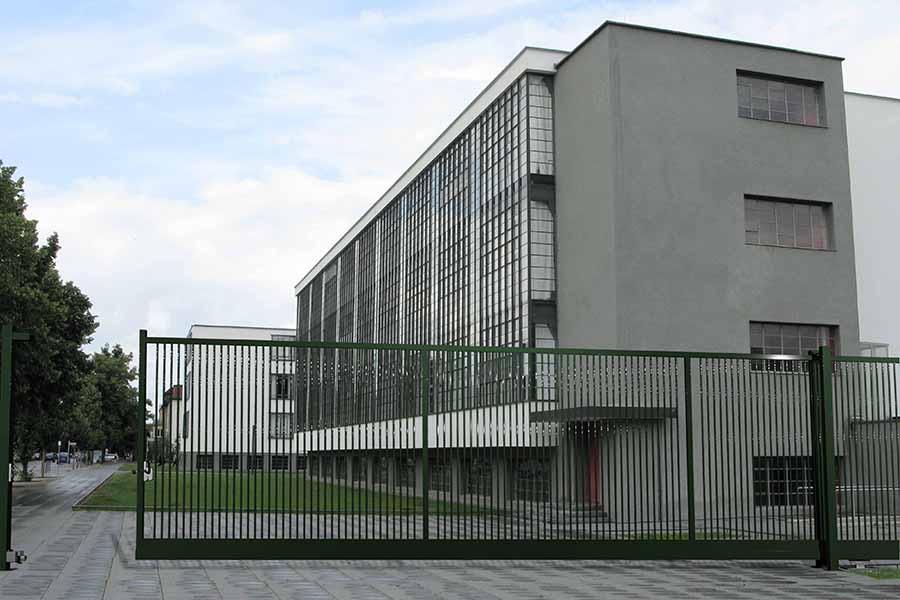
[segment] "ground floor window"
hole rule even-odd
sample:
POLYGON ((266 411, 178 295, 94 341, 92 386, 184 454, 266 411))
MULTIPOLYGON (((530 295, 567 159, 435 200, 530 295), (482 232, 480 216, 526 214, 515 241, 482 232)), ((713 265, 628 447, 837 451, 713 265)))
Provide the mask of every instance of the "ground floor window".
POLYGON ((347 476, 347 460, 345 456, 337 456, 335 460, 335 468, 336 472, 335 477, 341 480, 345 480, 347 476))
POLYGON ((452 491, 452 471, 450 459, 442 459, 438 458, 429 464, 430 483, 429 484, 431 490, 448 492, 452 491))
POLYGON ((397 458, 397 462, 396 485, 403 487, 414 487, 416 479, 415 474, 416 461, 414 457, 410 456, 402 456, 397 458))
POLYGON ((383 484, 388 484, 388 477, 389 465, 387 457, 383 456, 379 456, 374 458, 375 464, 373 470, 373 477, 374 483, 383 484))
POLYGON ((492 495, 492 462, 488 459, 479 457, 471 459, 466 462, 465 477, 465 486, 467 494, 472 494, 488 496, 492 495))
POLYGON ((366 480, 366 461, 364 457, 354 456, 352 460, 352 480, 358 482, 366 480))
POLYGON ((551 468, 550 460, 544 457, 531 457, 518 460, 513 463, 513 471, 512 475, 515 498, 523 500, 545 502, 550 500, 551 468))
POLYGON ((754 506, 797 506, 812 505, 814 501, 813 478, 813 469, 811 457, 807 456, 776 456, 772 457, 753 457, 754 506))
POLYGON ((304 456, 296 456, 296 467, 298 471, 307 469, 307 456, 303 455, 304 456))
POLYGON ((198 454, 197 456, 196 469, 213 469, 213 454, 198 454))
POLYGON ((289 457, 286 455, 272 455, 270 458, 270 464, 271 470, 287 470, 289 467, 289 457))
POLYGON ((261 470, 264 468, 263 463, 263 455, 252 455, 248 457, 248 469, 253 470, 261 470))
POLYGON ((226 470, 235 470, 240 469, 240 456, 236 454, 221 454, 221 469, 226 470))

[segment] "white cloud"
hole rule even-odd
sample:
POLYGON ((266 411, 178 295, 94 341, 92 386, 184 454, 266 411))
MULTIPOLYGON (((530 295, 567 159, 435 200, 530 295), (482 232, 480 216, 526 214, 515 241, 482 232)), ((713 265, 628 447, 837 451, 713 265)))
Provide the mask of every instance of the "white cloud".
MULTIPOLYGON (((25 88, 53 82, 59 98, 87 99, 90 89, 140 96, 145 87, 174 74, 216 72, 227 78, 236 69, 250 69, 259 75, 241 98, 223 97, 204 114, 190 114, 184 122, 196 126, 205 118, 229 125, 233 114, 251 122, 283 119, 286 125, 254 129, 262 144, 277 145, 282 157, 254 177, 240 179, 228 173, 234 167, 213 150, 198 151, 182 140, 172 153, 193 177, 178 194, 158 194, 143 186, 166 177, 164 168, 125 180, 98 164, 88 177, 51 188, 29 183, 30 210, 44 231, 59 230, 63 245, 60 262, 65 276, 75 280, 93 298, 101 323, 100 341, 135 340, 138 327, 149 326, 157 333, 183 334, 191 322, 292 325, 294 284, 524 45, 572 48, 606 19, 611 19, 843 55, 847 89, 900 96, 900 5, 892 3, 851 3, 826 0, 814 4, 762 1, 739 7, 710 0, 664 3, 604 2, 565 8, 503 0, 496 2, 433 3, 404 13, 370 11, 341 18, 261 26, 228 5, 183 3, 163 19, 136 29, 109 25, 74 31, 31 32, 9 41, 3 75, 17 91, 0 94, 0 102, 27 101, 37 92, 25 88), (389 27, 447 22, 458 30, 415 42, 394 34, 389 27), (318 178, 296 164, 317 165, 336 179, 318 178)), ((175 99, 140 97, 158 112, 179 110, 175 99)), ((234 144, 227 128, 208 128, 217 139, 234 144)), ((122 152, 141 153, 145 149, 124 143, 122 152)), ((177 190, 179 181, 161 186, 177 190)))
POLYGON ((74 280, 94 302, 103 332, 98 341, 124 340, 133 351, 138 329, 144 327, 159 335, 184 335, 192 322, 291 326, 293 310, 293 285, 358 217, 371 199, 371 190, 384 188, 387 183, 378 179, 362 179, 351 183, 329 182, 295 169, 271 169, 256 178, 210 181, 190 196, 175 198, 151 195, 124 181, 104 177, 79 179, 64 189, 33 183, 26 185, 30 217, 38 219, 42 235, 58 231, 62 246, 59 263, 63 277, 74 280))

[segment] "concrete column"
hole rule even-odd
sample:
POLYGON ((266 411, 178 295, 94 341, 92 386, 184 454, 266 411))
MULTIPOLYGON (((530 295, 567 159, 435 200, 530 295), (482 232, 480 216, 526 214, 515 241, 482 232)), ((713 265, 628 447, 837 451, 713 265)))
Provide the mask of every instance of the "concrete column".
POLYGON ((396 469, 397 465, 396 463, 397 457, 396 453, 388 453, 386 457, 387 461, 387 479, 386 484, 387 488, 392 490, 396 484, 396 469))
POLYGON ((508 465, 508 460, 503 456, 498 456, 492 463, 492 488, 493 504, 502 504, 507 501, 508 465))
POLYGON ((417 453, 415 459, 415 493, 417 496, 421 496, 424 488, 423 470, 423 459, 420 453, 417 453))
POLYGON ((451 454, 450 459, 451 499, 455 499, 460 497, 464 491, 462 487, 462 475, 461 460, 457 454, 451 454))

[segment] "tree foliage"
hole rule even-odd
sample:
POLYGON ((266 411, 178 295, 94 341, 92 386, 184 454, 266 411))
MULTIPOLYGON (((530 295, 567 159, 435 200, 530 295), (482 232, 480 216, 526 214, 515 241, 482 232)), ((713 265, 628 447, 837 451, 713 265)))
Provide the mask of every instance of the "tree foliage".
POLYGON ((119 344, 112 347, 106 345, 99 351, 94 353, 90 360, 91 372, 79 406, 83 405, 85 414, 97 414, 96 408, 99 407, 99 422, 94 422, 92 428, 102 444, 92 447, 112 450, 122 454, 133 451, 136 437, 136 419, 138 404, 137 390, 132 385, 138 375, 132 364, 132 353, 126 353, 119 344))
POLYGON ((84 379, 90 366, 81 346, 89 342, 97 326, 88 297, 72 282, 64 282, 57 271, 56 261, 60 248, 58 236, 54 233, 42 245, 39 241, 36 221, 27 219, 23 177, 15 178, 15 168, 5 166, 0 160, 0 322, 11 322, 17 329, 31 334, 28 342, 16 342, 13 365, 13 449, 27 468, 27 459, 38 449, 55 446, 67 425, 76 399, 80 397, 84 379))

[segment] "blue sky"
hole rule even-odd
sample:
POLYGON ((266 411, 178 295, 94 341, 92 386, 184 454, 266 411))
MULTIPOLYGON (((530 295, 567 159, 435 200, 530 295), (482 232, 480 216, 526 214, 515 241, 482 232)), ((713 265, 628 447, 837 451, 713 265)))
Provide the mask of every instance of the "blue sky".
POLYGON ((184 334, 193 322, 289 326, 293 325, 293 285, 358 217, 524 45, 571 49, 607 18, 843 55, 847 89, 900 97, 900 9, 896 2, 755 2, 742 5, 698 0, 683 2, 579 2, 528 0, 461 0, 453 3, 257 2, 64 2, 12 3, 4 7, 0 33, 3 67, 0 82, 0 159, 19 168, 26 181, 31 217, 39 219, 42 233, 58 231, 62 240, 61 271, 91 295, 100 324, 95 343, 120 342, 134 350, 139 327, 157 334, 184 334))

